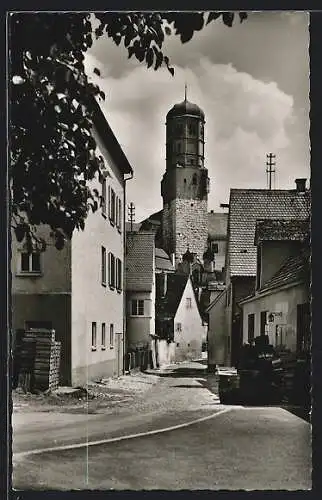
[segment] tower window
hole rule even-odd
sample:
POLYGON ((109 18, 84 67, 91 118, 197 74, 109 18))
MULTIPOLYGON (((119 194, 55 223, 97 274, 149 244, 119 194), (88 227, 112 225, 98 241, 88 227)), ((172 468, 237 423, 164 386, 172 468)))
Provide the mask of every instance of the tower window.
POLYGON ((184 179, 184 183, 185 185, 187 181, 185 177, 184 179))
POLYGON ((175 133, 179 135, 181 135, 183 132, 183 125, 181 124, 176 124, 175 129, 175 133))
POLYGON ((189 135, 196 135, 197 133, 197 128, 195 123, 191 123, 188 125, 189 135))
POLYGON ((197 184, 197 176, 198 175, 194 174, 192 180, 192 184, 195 185, 197 184))

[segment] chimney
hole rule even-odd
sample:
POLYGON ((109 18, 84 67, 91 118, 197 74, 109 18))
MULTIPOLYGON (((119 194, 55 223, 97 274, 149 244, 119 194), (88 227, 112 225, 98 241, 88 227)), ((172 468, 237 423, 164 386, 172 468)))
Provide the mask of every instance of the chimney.
POLYGON ((296 185, 296 189, 298 193, 307 191, 306 190, 306 178, 299 178, 295 180, 296 185))

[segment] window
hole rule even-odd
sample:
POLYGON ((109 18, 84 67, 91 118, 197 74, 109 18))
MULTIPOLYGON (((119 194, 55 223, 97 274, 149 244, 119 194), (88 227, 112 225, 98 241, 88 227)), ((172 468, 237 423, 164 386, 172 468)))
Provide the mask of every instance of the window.
POLYGON ((32 252, 34 253, 22 252, 20 255, 20 269, 21 273, 37 273, 39 274, 41 272, 40 253, 32 252))
POLYGON ((106 251, 105 247, 102 246, 101 249, 101 281, 103 286, 106 286, 106 251))
POLYGON ((101 192, 102 200, 102 213, 105 217, 106 215, 106 180, 107 179, 103 178, 101 183, 102 185, 102 194, 101 192))
POLYGON ((112 190, 110 186, 108 186, 108 214, 110 220, 111 218, 111 190, 112 190))
POLYGON ((194 174, 192 180, 192 184, 195 185, 197 184, 197 176, 198 175, 194 174))
POLYGON ((115 286, 115 259, 114 255, 110 252, 109 253, 109 267, 108 271, 109 275, 109 286, 112 288, 116 287, 115 286))
POLYGON ((92 322, 92 350, 96 350, 97 344, 97 326, 96 322, 92 322))
POLYGON ((260 335, 265 335, 265 327, 267 323, 267 311, 263 311, 261 312, 260 321, 260 335))
POLYGON ((180 323, 176 323, 176 330, 177 332, 181 332, 182 330, 182 324, 180 323))
POLYGON ((132 300, 132 307, 131 311, 133 316, 143 316, 144 314, 144 300, 132 300))
POLYGON ((178 343, 176 343, 176 347, 179 347, 181 345, 178 343))
POLYGON ((248 317, 248 340, 249 342, 254 339, 254 333, 255 319, 255 315, 253 314, 249 314, 248 317))
POLYGON ((191 308, 192 307, 192 303, 191 298, 186 298, 186 306, 187 308, 191 308))
POLYGON ((121 291, 122 289, 122 264, 121 260, 117 258, 116 261, 116 287, 118 291, 121 291))
POLYGON ((218 243, 212 242, 211 244, 211 248, 214 253, 218 253, 218 243))
POLYGON ((188 125, 189 135, 196 135, 197 133, 197 128, 195 123, 191 123, 188 125))
POLYGON ((122 224, 122 205, 121 200, 122 199, 118 198, 118 220, 117 227, 120 231, 121 230, 122 224))
POLYGON ((116 206, 115 199, 116 201, 115 193, 113 189, 111 189, 111 211, 110 220, 113 225, 115 224, 116 216, 115 210, 116 206))
POLYGON ((114 346, 114 325, 112 324, 110 324, 110 348, 113 348, 114 346))
POLYGON ((104 349, 106 348, 106 324, 104 323, 102 323, 101 328, 101 348, 104 349))
POLYGON ((115 196, 115 224, 118 228, 119 218, 119 214, 118 210, 119 206, 118 202, 118 198, 119 197, 115 196))

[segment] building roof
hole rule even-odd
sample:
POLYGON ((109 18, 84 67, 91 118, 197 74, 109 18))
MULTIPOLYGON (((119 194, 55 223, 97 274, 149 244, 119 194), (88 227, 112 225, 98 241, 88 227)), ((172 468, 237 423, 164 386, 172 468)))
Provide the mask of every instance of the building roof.
POLYGON ((153 226, 157 226, 158 228, 161 224, 161 222, 163 210, 161 210, 159 211, 154 213, 147 218, 141 221, 141 226, 142 230, 143 230, 148 227, 153 226))
MULTIPOLYGON (((132 222, 132 230, 133 232, 137 232, 140 231, 141 225, 141 223, 132 222)), ((125 222, 125 226, 126 232, 130 232, 131 230, 131 223, 129 222, 125 222)))
POLYGON ((197 105, 188 101, 186 98, 185 100, 180 103, 176 104, 171 108, 167 114, 167 119, 173 117, 186 115, 195 116, 204 120, 205 116, 204 113, 201 108, 197 105))
POLYGON ((160 248, 156 248, 155 251, 155 264, 156 270, 163 271, 174 272, 175 270, 170 258, 164 250, 160 248))
POLYGON ((309 218, 310 214, 310 191, 300 192, 293 190, 271 190, 249 189, 231 189, 229 206, 228 227, 229 240, 228 245, 228 254, 231 276, 256 276, 256 270, 257 250, 254 244, 256 220, 261 218, 280 219, 296 219, 301 220, 309 218))
POLYGON ((309 253, 306 251, 301 251, 298 255, 287 258, 277 273, 263 285, 259 291, 259 293, 266 292, 298 281, 303 282, 308 281, 309 273, 309 253))
POLYGON ((128 233, 126 240, 126 249, 127 253, 126 258, 125 274, 126 278, 126 290, 131 291, 152 291, 152 287, 154 276, 154 232, 139 232, 137 233, 128 233))
POLYGON ((189 277, 188 275, 184 275, 175 273, 167 275, 167 289, 166 294, 167 295, 163 296, 163 283, 164 277, 162 274, 156 275, 156 318, 159 319, 174 318, 178 308, 189 277))
POLYGON ((92 105, 94 113, 93 117, 93 121, 96 129, 104 143, 107 149, 111 155, 120 171, 124 174, 133 174, 133 170, 128 160, 110 126, 99 104, 94 97, 92 100, 92 105))
POLYGON ((288 257, 284 262, 280 269, 276 272, 274 276, 267 281, 260 289, 253 294, 246 297, 239 303, 247 302, 269 292, 273 292, 283 287, 299 283, 309 283, 310 268, 309 265, 309 253, 308 249, 300 251, 297 255, 288 257))
POLYGON ((228 217, 228 213, 222 212, 208 212, 208 234, 210 239, 217 239, 226 238, 227 236, 228 217))
POLYGON ((256 220, 255 239, 255 246, 262 241, 303 241, 309 237, 309 220, 296 220, 270 219, 260 219, 256 220))

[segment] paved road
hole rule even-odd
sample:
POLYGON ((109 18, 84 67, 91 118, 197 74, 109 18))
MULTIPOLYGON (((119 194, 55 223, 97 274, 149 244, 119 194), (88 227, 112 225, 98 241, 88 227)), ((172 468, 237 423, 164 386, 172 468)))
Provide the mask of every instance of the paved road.
POLYGON ((184 428, 161 434, 79 449, 38 454, 15 460, 13 482, 17 489, 145 489, 166 489, 170 490, 185 489, 310 489, 310 428, 307 422, 280 408, 244 408, 236 407, 209 420, 184 428))
POLYGON ((205 380, 195 376, 185 377, 182 372, 173 377, 163 378, 156 387, 134 406, 112 414, 84 415, 61 414, 29 415, 29 420, 25 417, 14 416, 14 431, 13 484, 16 489, 165 489, 309 489, 311 465, 310 425, 284 409, 268 407, 258 408, 229 407, 227 412, 191 426, 163 433, 100 445, 20 456, 20 452, 53 446, 95 440, 159 429, 211 415, 223 409, 218 400, 205 386, 205 380))

